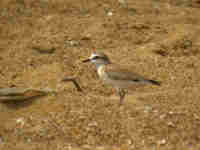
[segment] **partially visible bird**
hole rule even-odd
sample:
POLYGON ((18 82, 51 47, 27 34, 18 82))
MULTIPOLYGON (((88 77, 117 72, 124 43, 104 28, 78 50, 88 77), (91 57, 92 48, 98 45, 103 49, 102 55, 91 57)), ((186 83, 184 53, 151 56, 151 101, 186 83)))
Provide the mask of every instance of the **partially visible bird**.
POLYGON ((111 62, 107 55, 106 55, 102 52, 93 52, 89 58, 85 60, 83 60, 84 63, 89 62, 95 63, 97 71, 99 78, 103 80, 105 84, 108 84, 116 88, 118 95, 119 93, 120 99, 120 106, 123 102, 124 98, 126 94, 126 90, 128 90, 132 89, 132 90, 138 86, 143 85, 150 84, 158 86, 162 85, 161 84, 160 82, 146 78, 140 75, 125 68, 123 68, 118 65, 111 63, 111 62))

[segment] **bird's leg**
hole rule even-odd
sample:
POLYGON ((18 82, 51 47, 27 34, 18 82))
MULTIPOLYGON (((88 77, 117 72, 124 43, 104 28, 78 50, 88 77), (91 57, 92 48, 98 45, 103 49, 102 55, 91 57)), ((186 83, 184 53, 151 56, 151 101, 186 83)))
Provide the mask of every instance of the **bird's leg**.
POLYGON ((122 105, 124 98, 126 94, 125 90, 121 89, 120 90, 120 94, 119 92, 120 96, 120 101, 119 105, 122 105))
POLYGON ((117 93, 118 93, 120 97, 120 101, 119 105, 122 105, 123 101, 124 98, 126 94, 125 90, 120 88, 115 88, 117 89, 117 93))

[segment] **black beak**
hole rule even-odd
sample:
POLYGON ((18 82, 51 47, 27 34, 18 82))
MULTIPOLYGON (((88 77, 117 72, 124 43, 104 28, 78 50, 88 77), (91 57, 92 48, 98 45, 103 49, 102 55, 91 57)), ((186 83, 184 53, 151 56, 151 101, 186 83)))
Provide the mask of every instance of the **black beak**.
POLYGON ((82 61, 83 63, 90 62, 90 59, 87 59, 82 61))

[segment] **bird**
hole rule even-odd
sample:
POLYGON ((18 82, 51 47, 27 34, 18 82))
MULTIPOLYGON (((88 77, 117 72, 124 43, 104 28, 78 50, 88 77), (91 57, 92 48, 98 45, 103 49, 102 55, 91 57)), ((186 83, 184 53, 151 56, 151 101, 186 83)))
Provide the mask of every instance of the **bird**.
POLYGON ((110 85, 115 88, 120 98, 120 102, 119 105, 122 105, 126 94, 126 91, 132 89, 132 90, 136 88, 137 86, 149 84, 151 85, 160 86, 161 84, 161 82, 146 78, 143 76, 139 74, 117 64, 111 62, 108 56, 102 52, 94 51, 96 52, 92 52, 91 56, 89 58, 82 61, 84 63, 90 62, 96 65, 97 73, 99 77, 105 84, 110 85))

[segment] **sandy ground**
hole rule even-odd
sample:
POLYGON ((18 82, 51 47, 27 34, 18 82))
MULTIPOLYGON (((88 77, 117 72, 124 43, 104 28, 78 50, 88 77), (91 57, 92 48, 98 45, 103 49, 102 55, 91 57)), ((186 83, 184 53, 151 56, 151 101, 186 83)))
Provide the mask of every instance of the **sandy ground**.
POLYGON ((52 95, 21 103, 7 104, 0 104, 0 150, 7 150, 126 150, 130 149, 135 150, 195 150, 200 149, 200 66, 200 21, 199 0, 124 0, 119 1, 115 0, 99 1, 87 0, 0 0, 0 88, 17 86, 18 87, 49 88, 59 91, 57 95, 52 95), (161 87, 150 86, 131 91, 126 98, 122 107, 118 107, 119 99, 112 88, 104 85, 99 79, 92 64, 82 64, 82 60, 88 57, 93 50, 99 50, 104 52, 111 58, 113 62, 125 65, 130 69, 151 78, 163 82, 161 87), (62 78, 76 76, 84 92, 78 92, 73 84, 61 82, 62 78), (50 53, 40 52, 51 49, 50 53))

